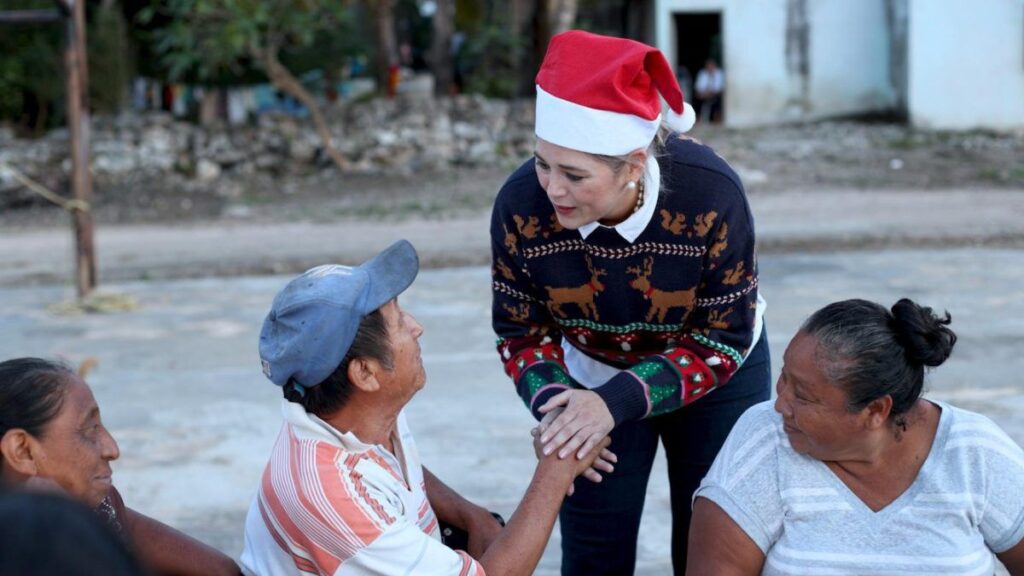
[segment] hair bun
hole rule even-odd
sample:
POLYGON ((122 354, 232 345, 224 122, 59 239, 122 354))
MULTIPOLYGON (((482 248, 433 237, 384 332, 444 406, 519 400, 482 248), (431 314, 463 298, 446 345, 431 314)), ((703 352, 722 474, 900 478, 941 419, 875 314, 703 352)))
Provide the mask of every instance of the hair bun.
POLYGON ((947 310, 943 318, 936 316, 930 307, 923 307, 904 297, 890 308, 893 316, 892 327, 898 340, 904 348, 908 358, 913 363, 933 367, 941 365, 950 355, 957 339, 956 335, 948 326, 951 322, 951 317, 947 310))

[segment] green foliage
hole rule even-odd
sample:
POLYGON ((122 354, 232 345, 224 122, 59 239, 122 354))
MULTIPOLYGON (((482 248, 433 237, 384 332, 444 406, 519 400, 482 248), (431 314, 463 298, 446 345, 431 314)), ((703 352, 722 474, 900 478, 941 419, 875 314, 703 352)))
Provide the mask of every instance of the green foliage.
POLYGON ((151 28, 153 47, 173 80, 195 79, 202 83, 221 81, 226 77, 242 78, 267 50, 299 53, 312 47, 316 41, 325 40, 325 45, 335 45, 325 37, 343 37, 351 28, 347 12, 340 0, 153 0, 136 15, 140 23, 151 28))
POLYGON ((476 34, 485 24, 485 6, 483 0, 455 0, 455 6, 454 23, 456 29, 467 32, 471 35, 476 34))
POLYGON ((89 86, 91 109, 100 112, 117 112, 124 105, 132 73, 130 46, 124 17, 115 5, 98 7, 88 31, 89 86))
POLYGON ((487 25, 468 38, 457 56, 457 64, 466 79, 466 90, 491 97, 506 98, 515 96, 518 82, 518 65, 523 48, 519 36, 511 33, 506 26, 487 25))
MULTIPOLYGON (((35 24, 31 25, 5 25, 0 28, 0 120, 14 121, 29 132, 38 133, 56 124, 61 119, 59 112, 63 95, 63 64, 62 60, 63 28, 56 24, 35 24)), ((50 9, 55 5, 50 0, 0 0, 0 10, 50 9)))

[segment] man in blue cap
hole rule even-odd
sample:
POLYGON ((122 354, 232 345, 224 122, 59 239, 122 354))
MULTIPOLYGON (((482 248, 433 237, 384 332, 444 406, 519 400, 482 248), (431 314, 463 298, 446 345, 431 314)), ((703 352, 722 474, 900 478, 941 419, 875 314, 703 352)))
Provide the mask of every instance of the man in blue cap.
POLYGON ((275 384, 282 387, 284 423, 246 520, 245 547, 240 561, 246 574, 395 574, 480 575, 531 574, 541 556, 561 503, 576 476, 591 466, 607 441, 582 460, 541 457, 526 495, 504 530, 488 511, 464 499, 422 467, 402 409, 426 381, 418 341, 423 330, 414 317, 400 308, 397 298, 413 281, 418 271, 417 253, 407 241, 400 241, 358 267, 330 265, 313 268, 290 282, 275 298, 261 330, 259 350, 264 373, 275 384), (439 539, 438 519, 469 532, 469 551, 449 549, 439 539))

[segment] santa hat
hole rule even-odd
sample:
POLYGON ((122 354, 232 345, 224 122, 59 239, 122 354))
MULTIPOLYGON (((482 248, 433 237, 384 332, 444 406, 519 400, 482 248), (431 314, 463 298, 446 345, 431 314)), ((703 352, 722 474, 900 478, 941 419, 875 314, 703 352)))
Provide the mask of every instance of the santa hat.
POLYGON ((539 138, 566 148, 602 155, 621 155, 649 146, 662 121, 660 95, 668 105, 667 123, 674 131, 685 132, 693 126, 695 119, 693 108, 685 102, 681 88, 664 55, 657 49, 636 41, 573 30, 553 36, 536 79, 537 91, 535 132, 539 138))

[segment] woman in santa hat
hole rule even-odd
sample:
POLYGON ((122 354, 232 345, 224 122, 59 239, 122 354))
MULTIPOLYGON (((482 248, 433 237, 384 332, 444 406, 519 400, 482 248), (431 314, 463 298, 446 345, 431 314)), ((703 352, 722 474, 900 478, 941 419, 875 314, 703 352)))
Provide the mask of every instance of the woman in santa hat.
POLYGON ((746 408, 770 397, 770 371, 767 338, 762 327, 763 300, 759 298, 754 223, 739 176, 708 147, 682 135, 695 119, 662 52, 643 43, 571 30, 553 37, 536 80, 536 154, 511 175, 495 199, 491 227, 493 262, 493 324, 503 365, 534 418, 546 452, 558 451, 561 457, 581 457, 605 435, 612 435, 611 452, 575 488, 561 510, 563 574, 632 574, 645 491, 659 439, 666 450, 672 495, 673 523, 672 554, 677 573, 684 571, 691 498, 736 420, 746 408))

